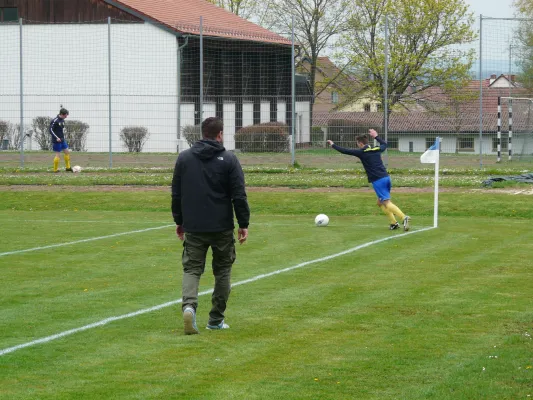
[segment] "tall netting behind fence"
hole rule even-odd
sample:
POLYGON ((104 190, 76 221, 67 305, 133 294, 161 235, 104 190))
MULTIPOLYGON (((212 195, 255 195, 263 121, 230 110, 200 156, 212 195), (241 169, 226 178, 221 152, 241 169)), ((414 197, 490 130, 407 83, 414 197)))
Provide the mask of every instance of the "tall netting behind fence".
POLYGON ((483 147, 484 153, 490 156, 489 160, 503 161, 523 160, 530 160, 533 155, 533 112, 531 104, 533 97, 531 75, 527 73, 527 67, 531 54, 530 41, 527 40, 529 28, 533 22, 528 20, 483 18, 481 42, 482 49, 481 70, 483 86, 483 147))
MULTIPOLYGON (((179 29, 197 32, 197 35, 179 39, 180 43, 180 68, 181 82, 179 111, 180 115, 180 149, 188 148, 201 137, 200 126, 202 120, 209 117, 221 117, 224 122, 224 146, 228 149, 237 152, 243 164, 267 164, 286 165, 290 162, 292 106, 291 101, 291 43, 278 36, 250 38, 237 31, 228 30, 212 32, 208 27, 178 25, 179 29), (229 40, 223 36, 242 38, 242 40, 229 40), (220 36, 214 37, 213 32, 220 36), (200 91, 204 94, 200 98, 200 91)), ((305 103, 296 99, 296 110, 303 109, 309 111, 310 106, 309 91, 304 82, 296 86, 298 91, 304 92, 305 103)), ((301 126, 296 141, 299 144, 309 140, 310 125, 307 118, 305 125, 301 126)))

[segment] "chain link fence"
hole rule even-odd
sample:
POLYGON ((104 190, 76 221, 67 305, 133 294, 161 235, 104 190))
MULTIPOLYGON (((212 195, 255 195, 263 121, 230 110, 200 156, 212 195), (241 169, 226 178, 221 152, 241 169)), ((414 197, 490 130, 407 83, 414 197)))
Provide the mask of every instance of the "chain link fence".
MULTIPOLYGON (((237 30, 211 31, 202 25, 176 26, 176 30, 190 33, 178 34, 162 25, 108 19, 80 24, 45 24, 28 21, 0 24, 0 115, 0 166, 51 167, 49 122, 63 106, 71 112, 66 122, 66 134, 74 164, 89 167, 171 167, 177 153, 190 147, 200 136, 200 122, 207 117, 218 116, 224 120, 224 145, 237 153, 243 165, 285 167, 294 163, 305 167, 332 168, 353 168, 354 159, 339 154, 325 146, 329 139, 344 147, 356 147, 356 137, 374 127, 390 144, 384 160, 389 168, 423 168, 417 158, 440 136, 442 140, 442 166, 471 168, 533 162, 533 96, 522 72, 521 55, 524 49, 519 39, 524 20, 496 19, 480 17, 478 41, 464 45, 477 52, 471 79, 453 87, 409 88, 410 93, 390 94, 387 114, 382 101, 357 92, 357 80, 326 57, 319 58, 318 86, 321 79, 329 82, 314 94, 306 75, 305 61, 293 66, 292 42, 276 35, 250 38, 237 30), (401 96, 403 101, 393 101, 394 96, 401 96)), ((455 57, 452 50, 441 56, 455 57)), ((391 20, 391 35, 395 28, 391 20)))

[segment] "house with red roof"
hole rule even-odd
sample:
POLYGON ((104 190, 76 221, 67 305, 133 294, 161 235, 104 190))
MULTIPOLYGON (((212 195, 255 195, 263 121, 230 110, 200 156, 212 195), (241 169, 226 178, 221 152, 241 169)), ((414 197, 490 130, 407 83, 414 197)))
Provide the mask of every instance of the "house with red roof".
MULTIPOLYGON (((90 124, 87 145, 88 151, 106 151, 109 143, 114 151, 124 150, 119 138, 121 130, 127 126, 145 126, 150 132, 144 151, 173 151, 189 147, 181 134, 185 127, 198 125, 206 117, 221 116, 225 123, 225 147, 235 149, 234 135, 240 128, 260 123, 278 121, 291 125, 291 41, 264 28, 203 0, 0 0, 0 10, 12 19, 0 24, 0 32, 5 40, 0 45, 0 74, 14 79, 0 81, 0 92, 9 97, 0 107, 1 116, 17 122, 20 109, 2 110, 6 103, 27 105, 24 110, 24 124, 30 126, 33 118, 42 115, 56 115, 60 104, 70 109, 70 117, 90 124), (18 18, 22 19, 22 70, 20 66, 18 18), (24 83, 21 95, 20 74, 24 83)), ((296 85, 299 141, 309 141, 310 122, 301 116, 310 114, 310 89, 306 80, 300 77, 296 85)))
MULTIPOLYGON (((441 150, 446 153, 468 153, 479 154, 480 150, 485 154, 497 154, 498 130, 501 134, 501 150, 505 156, 511 149, 514 154, 533 155, 533 94, 516 82, 515 76, 493 75, 488 79, 470 81, 466 86, 452 91, 436 87, 425 90, 414 95, 404 110, 397 108, 390 113, 388 121, 388 135, 389 149, 404 152, 422 152, 435 142, 435 137, 439 136, 443 138, 441 150), (500 118, 498 118, 498 100, 501 106, 500 118), (482 100, 480 103, 480 84, 482 88, 482 100), (512 123, 510 127, 510 110, 512 114, 512 123)), ((347 141, 364 127, 383 129, 383 112, 315 112, 313 116, 313 126, 322 128, 326 139, 329 132, 343 132, 347 141)))

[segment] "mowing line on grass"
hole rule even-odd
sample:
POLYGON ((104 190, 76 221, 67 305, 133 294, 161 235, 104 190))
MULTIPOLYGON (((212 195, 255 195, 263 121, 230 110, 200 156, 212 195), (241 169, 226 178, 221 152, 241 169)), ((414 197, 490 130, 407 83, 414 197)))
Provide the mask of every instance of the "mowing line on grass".
MULTIPOLYGON (((123 315, 110 317, 94 323, 70 330, 11 347, 0 350, 0 356, 17 351, 21 349, 39 344, 50 342, 54 340, 80 332, 105 325, 112 322, 133 317, 144 314, 181 303, 183 299, 179 299, 168 302, 162 304, 123 315)), ((429 227, 413 231, 368 242, 335 254, 308 261, 289 267, 264 274, 261 274, 251 278, 237 282, 230 286, 233 287, 257 281, 269 277, 317 263, 330 260, 385 241, 391 240, 404 237, 408 235, 435 229, 435 227, 429 227)), ((198 293, 198 297, 213 293, 212 289, 198 293)))
POLYGON ((121 236, 137 233, 141 233, 149 231, 162 229, 170 227, 174 227, 177 225, 174 224, 170 225, 166 225, 139 230, 137 230, 108 235, 104 236, 96 237, 69 242, 50 245, 20 250, 8 252, 0 253, 0 257, 10 255, 23 253, 36 251, 40 250, 53 248, 94 241, 104 239, 121 236))

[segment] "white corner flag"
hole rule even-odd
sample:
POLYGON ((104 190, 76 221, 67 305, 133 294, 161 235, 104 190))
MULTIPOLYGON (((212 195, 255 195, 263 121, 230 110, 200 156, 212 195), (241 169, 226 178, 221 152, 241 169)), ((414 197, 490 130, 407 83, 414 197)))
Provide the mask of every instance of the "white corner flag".
POLYGON ((439 158, 440 148, 440 139, 441 138, 437 137, 435 143, 427 150, 421 155, 420 159, 421 163, 435 163, 437 162, 439 158))
POLYGON ((421 155, 420 159, 421 163, 430 163, 435 164, 435 177, 434 200, 434 227, 436 228, 438 225, 438 212, 439 174, 440 145, 441 139, 440 137, 437 137, 434 144, 425 152, 421 155))

